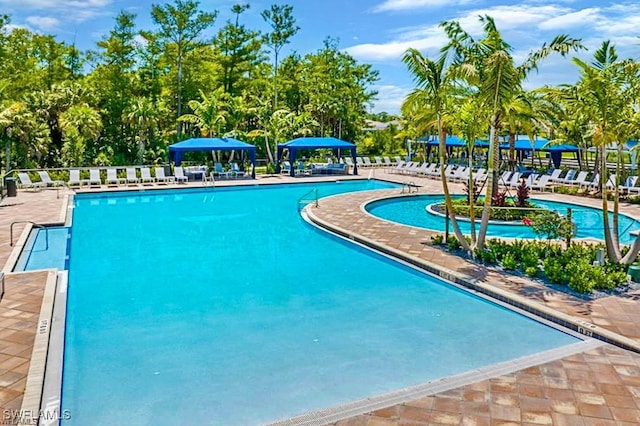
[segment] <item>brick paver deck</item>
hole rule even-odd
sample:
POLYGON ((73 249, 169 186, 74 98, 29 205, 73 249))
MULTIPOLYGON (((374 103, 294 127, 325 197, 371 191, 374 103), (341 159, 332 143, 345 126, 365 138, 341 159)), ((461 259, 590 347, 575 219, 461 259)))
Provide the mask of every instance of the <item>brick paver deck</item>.
MULTIPOLYGON (((492 425, 524 424, 589 425, 640 425, 640 356, 608 344, 599 348, 514 373, 482 381, 453 390, 340 421, 335 425, 415 425, 438 424, 492 425)), ((640 341, 640 292, 590 301, 585 301, 551 290, 523 277, 514 277, 464 261, 457 257, 429 246, 429 231, 406 227, 373 218, 360 210, 360 205, 376 193, 357 193, 325 200, 312 212, 324 220, 369 239, 459 272, 473 276, 504 290, 531 299, 564 313, 582 318, 609 330, 640 341)), ((0 408, 19 409, 46 276, 45 272, 9 274, 6 295, 0 303, 0 408)), ((16 220, 32 220, 38 223, 59 223, 65 197, 56 198, 56 191, 28 192, 20 191, 18 198, 6 199, 0 205, 0 265, 4 264, 11 250, 8 243, 10 223, 16 220)), ((376 169, 374 177, 399 181, 413 181, 422 187, 420 193, 440 193, 439 181, 391 175, 376 169)), ((260 179, 259 183, 290 182, 291 178, 284 176, 260 179)), ((578 198, 581 204, 599 207, 598 200, 578 198)), ((624 206, 622 212, 638 216, 638 207, 624 206)), ((573 197, 544 194, 545 198, 566 200, 573 197)), ((248 180, 221 184, 256 184, 248 180)))

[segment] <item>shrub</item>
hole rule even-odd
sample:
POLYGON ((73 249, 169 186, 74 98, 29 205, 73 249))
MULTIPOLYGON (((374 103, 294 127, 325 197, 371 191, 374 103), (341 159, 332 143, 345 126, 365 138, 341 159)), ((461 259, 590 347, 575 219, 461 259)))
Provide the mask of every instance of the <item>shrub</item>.
POLYGON ((510 252, 510 244, 501 240, 493 239, 487 241, 487 249, 494 254, 494 256, 497 261, 501 261, 506 253, 510 252))
POLYGON ((533 268, 537 270, 539 256, 536 249, 534 245, 530 245, 523 251, 521 260, 523 269, 525 269, 525 273, 527 268, 533 268))
POLYGON ((526 267, 524 270, 525 274, 530 277, 536 277, 538 273, 538 269, 537 267, 529 266, 531 267, 526 267))
POLYGON ((440 245, 442 244, 444 239, 443 235, 439 234, 435 234, 431 236, 431 241, 433 245, 440 245))
POLYGON ((504 207, 506 203, 507 193, 506 191, 498 191, 492 195, 492 203, 491 201, 492 206, 500 207, 504 207))
POLYGON ((518 265, 518 264, 513 253, 510 252, 506 254, 502 260, 502 267, 506 270, 513 270, 517 269, 518 265))
POLYGON ((543 262, 543 272, 552 283, 559 284, 564 284, 567 282, 565 280, 567 276, 563 265, 558 257, 547 257, 543 262))
POLYGON ((461 248, 462 247, 460 243, 455 236, 450 236, 447 240, 447 247, 451 250, 457 250, 461 248))
POLYGON ((497 260, 495 252, 489 249, 476 249, 476 251, 474 252, 476 259, 484 263, 485 264, 493 264, 497 263, 497 260))
POLYGON ((527 201, 529 198, 529 194, 530 190, 526 183, 524 179, 522 179, 516 190, 516 207, 527 207, 527 201))

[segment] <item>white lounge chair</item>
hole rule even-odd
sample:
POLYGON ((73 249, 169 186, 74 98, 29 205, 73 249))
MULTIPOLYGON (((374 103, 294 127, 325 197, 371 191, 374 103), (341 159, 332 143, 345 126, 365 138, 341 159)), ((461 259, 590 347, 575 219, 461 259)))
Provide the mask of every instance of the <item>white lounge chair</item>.
POLYGON ((90 176, 88 180, 86 180, 87 184, 91 187, 96 186, 100 187, 102 184, 102 182, 99 169, 90 169, 89 172, 90 176))
POLYGON ((365 166, 364 162, 362 158, 363 157, 356 157, 356 163, 358 167, 364 168, 365 166))
POLYGON ((615 174, 611 174, 605 185, 606 189, 612 190, 616 188, 617 184, 617 175, 615 174))
POLYGON ((354 166, 353 159, 350 157, 346 157, 345 156, 344 161, 350 168, 353 168, 354 166))
POLYGON ((374 164, 371 162, 369 157, 363 157, 364 165, 366 167, 374 167, 374 164))
POLYGON ((390 169, 389 172, 392 173, 400 173, 407 163, 403 162, 405 161, 400 160, 396 165, 396 166, 390 169))
POLYGON ((157 180, 151 176, 150 169, 147 167, 142 167, 141 170, 141 181, 143 184, 146 183, 153 183, 157 180))
POLYGON ((383 158, 384 162, 384 166, 388 167, 392 167, 395 166, 396 163, 392 162, 388 156, 384 156, 383 158))
POLYGON ((640 187, 636 186, 636 184, 638 180, 638 176, 629 176, 626 180, 624 184, 620 186, 620 190, 631 193, 632 192, 636 192, 640 194, 640 187))
POLYGON ((155 173, 156 181, 159 183, 166 183, 164 184, 171 182, 171 183, 175 182, 175 180, 173 176, 167 176, 165 175, 165 171, 163 167, 156 167, 155 169, 155 173))
POLYGON ((589 173, 590 172, 584 171, 580 171, 575 179, 571 180, 572 181, 566 182, 570 185, 576 185, 580 187, 584 184, 589 173))
POLYGON ((554 169, 550 176, 549 177, 548 181, 553 182, 557 182, 560 178, 561 173, 562 175, 563 170, 558 168, 559 169, 554 169))
POLYGON ((281 168, 280 173, 283 174, 290 174, 291 168, 290 162, 288 161, 284 161, 281 168))
POLYGON ((395 162, 397 164, 405 160, 402 160, 400 156, 394 156, 395 162))
POLYGON ((520 184, 521 173, 516 171, 511 176, 511 177, 506 186, 512 188, 517 188, 520 184))
POLYGON ((505 186, 509 186, 510 180, 512 173, 511 171, 505 171, 498 179, 498 184, 501 185, 505 186))
POLYGON ((574 169, 569 169, 563 178, 557 178, 556 181, 562 184, 567 185, 571 185, 574 180, 576 177, 577 171, 574 169))
POLYGON ((127 168, 126 169, 126 180, 127 184, 137 184, 141 181, 140 180, 137 176, 136 169, 133 167, 129 167, 127 168))
POLYGON ((384 164, 382 160, 379 156, 375 156, 374 159, 375 161, 374 166, 377 167, 384 167, 385 164, 384 164))
POLYGON ((183 168, 180 166, 175 166, 174 171, 174 177, 176 182, 181 183, 186 183, 188 182, 188 178, 185 174, 183 168))
POLYGON ((60 180, 52 180, 47 171, 38 171, 41 181, 44 185, 45 186, 60 186, 64 185, 64 181, 60 180))
POLYGON ((554 192, 554 188, 552 185, 552 180, 553 176, 551 175, 547 175, 545 174, 540 177, 537 182, 532 183, 529 187, 532 191, 533 190, 544 192, 548 189, 552 192, 554 192))
POLYGON ((110 184, 114 184, 118 185, 121 183, 126 183, 126 179, 124 178, 119 178, 117 175, 117 169, 113 168, 108 168, 106 172, 107 176, 105 183, 108 185, 110 184))
POLYGON ((423 169, 419 170, 418 169, 418 174, 424 176, 428 176, 432 174, 433 174, 436 169, 437 165, 436 163, 429 163, 428 166, 423 169))
POLYGON ((600 177, 599 173, 596 173, 593 178, 591 182, 585 182, 579 186, 588 189, 594 189, 594 190, 599 188, 600 178, 600 177))
POLYGON ((72 187, 79 187, 83 185, 84 184, 88 183, 88 181, 80 178, 80 170, 76 169, 70 169, 69 172, 69 179, 67 182, 67 186, 72 187))
POLYGON ((43 182, 32 182, 28 174, 23 172, 19 172, 18 174, 18 178, 19 182, 18 185, 20 188, 29 189, 41 189, 46 187, 46 184, 43 182))

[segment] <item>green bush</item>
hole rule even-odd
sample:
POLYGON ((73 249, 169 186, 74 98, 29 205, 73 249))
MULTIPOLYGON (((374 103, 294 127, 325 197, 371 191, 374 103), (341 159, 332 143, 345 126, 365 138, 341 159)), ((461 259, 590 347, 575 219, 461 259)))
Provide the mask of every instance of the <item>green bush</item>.
POLYGON ((457 250, 461 248, 462 247, 460 243, 455 236, 450 236, 447 240, 446 245, 447 243, 447 247, 451 250, 457 250))
POLYGON ((524 270, 525 274, 530 277, 536 277, 538 273, 538 269, 537 267, 529 266, 531 267, 526 267, 524 270))
POLYGON ((513 270, 517 269, 518 266, 518 262, 517 262, 513 253, 507 253, 504 257, 501 262, 502 266, 505 270, 513 270))
POLYGON ((594 287, 594 272, 592 264, 586 258, 579 258, 568 264, 566 272, 568 275, 568 286, 574 290, 581 293, 589 293, 593 291, 594 287))
POLYGON ((444 237, 440 234, 435 234, 431 236, 431 241, 433 245, 440 245, 443 243, 444 237))
POLYGON ((559 284, 565 284, 567 275, 563 265, 558 257, 547 257, 543 262, 543 271, 546 276, 552 283, 559 284))

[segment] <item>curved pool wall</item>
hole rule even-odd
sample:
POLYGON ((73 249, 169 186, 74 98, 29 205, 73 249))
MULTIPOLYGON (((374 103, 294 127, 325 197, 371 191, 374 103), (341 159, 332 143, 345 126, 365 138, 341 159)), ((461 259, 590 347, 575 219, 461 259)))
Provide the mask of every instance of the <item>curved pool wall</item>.
POLYGON ((75 200, 67 309, 62 407, 73 414, 63 425, 261 424, 555 348, 573 344, 579 339, 468 293, 435 278, 315 228, 301 218, 296 202, 315 186, 324 195, 386 186, 369 183, 281 185, 236 189, 96 195, 78 195, 75 200))
MULTIPOLYGON (((382 219, 407 225, 443 232, 445 231, 445 217, 427 211, 427 206, 445 201, 443 195, 421 195, 410 197, 400 197, 385 199, 368 203, 365 207, 367 212, 382 219)), ((577 227, 576 238, 593 238, 602 240, 604 238, 602 226, 603 217, 602 211, 598 209, 574 204, 535 199, 530 199, 538 206, 566 215, 568 207, 572 209, 573 220, 577 227)), ((491 223, 488 228, 487 234, 494 237, 511 238, 523 238, 532 239, 539 238, 530 227, 523 224, 509 224, 491 223)), ((635 237, 630 236, 630 232, 640 228, 640 222, 625 215, 619 214, 621 243, 631 244, 635 237)), ((461 219, 458 223, 463 233, 470 233, 470 223, 461 219)), ((610 221, 613 217, 613 213, 609 213, 610 221)))

